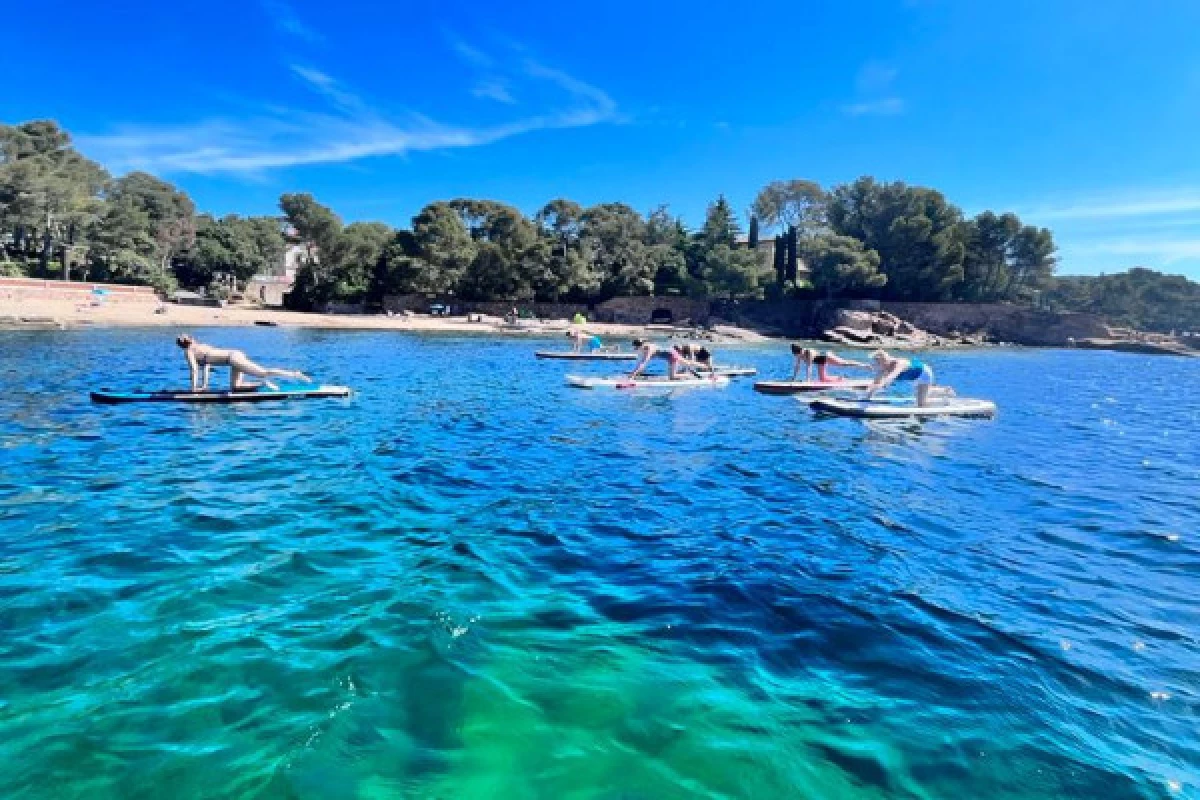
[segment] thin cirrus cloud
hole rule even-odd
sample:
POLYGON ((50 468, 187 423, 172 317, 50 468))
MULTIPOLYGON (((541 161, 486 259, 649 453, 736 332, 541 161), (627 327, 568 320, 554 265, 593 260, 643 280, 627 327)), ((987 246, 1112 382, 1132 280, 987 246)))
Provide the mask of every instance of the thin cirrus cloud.
POLYGON ((489 79, 481 82, 471 90, 471 94, 477 98, 488 99, 507 105, 514 105, 516 101, 504 81, 494 79, 489 79))
MULTIPOLYGON (((305 165, 344 163, 367 158, 476 147, 539 130, 579 128, 619 120, 617 105, 606 92, 562 71, 523 57, 507 71, 532 85, 538 83, 549 87, 558 100, 542 111, 487 126, 446 125, 415 112, 388 112, 372 107, 357 94, 324 71, 305 65, 291 65, 291 72, 323 102, 316 108, 295 109, 263 104, 261 113, 249 119, 211 119, 179 127, 127 127, 111 133, 77 137, 80 148, 115 171, 142 170, 158 173, 239 174, 254 176, 272 170, 305 165)), ((497 68, 498 61, 477 50, 455 48, 460 57, 497 68)), ((503 82, 489 97, 507 105, 513 99, 503 82)))
POLYGON ((842 105, 843 112, 851 116, 865 116, 869 115, 884 116, 897 115, 903 113, 905 106, 903 99, 898 97, 887 97, 882 99, 842 105))
POLYGON ((841 106, 842 112, 850 116, 892 116, 904 113, 906 105, 903 99, 892 92, 892 86, 898 74, 896 69, 880 62, 870 61, 860 68, 855 80, 856 92, 856 100, 841 106))
MULTIPOLYGON (((1066 220, 1077 221, 1156 217, 1200 212, 1200 188, 1181 188, 1146 192, 1127 192, 1082 198, 1052 206, 1031 209, 1025 213, 1029 216, 1044 220, 1066 220)), ((1200 226, 1200 218, 1195 223, 1200 226)))
POLYGON ((262 6, 276 28, 282 33, 312 44, 318 44, 324 41, 324 37, 303 23, 289 4, 283 0, 262 0, 262 6))
POLYGON ((1194 269, 1200 260, 1200 188, 1177 187, 1149 190, 1123 190, 1079 195, 1065 198, 1053 204, 1027 205, 1018 212, 1021 217, 1034 223, 1051 225, 1061 245, 1064 265, 1073 270, 1099 264, 1107 268, 1123 268, 1136 264, 1159 268, 1194 269))
POLYGON ((1165 239, 1154 237, 1129 237, 1125 238, 1075 242, 1064 242, 1062 249, 1065 257, 1073 263, 1082 263, 1099 258, 1118 259, 1148 266, 1169 267, 1183 263, 1200 261, 1200 238, 1187 238, 1165 239))

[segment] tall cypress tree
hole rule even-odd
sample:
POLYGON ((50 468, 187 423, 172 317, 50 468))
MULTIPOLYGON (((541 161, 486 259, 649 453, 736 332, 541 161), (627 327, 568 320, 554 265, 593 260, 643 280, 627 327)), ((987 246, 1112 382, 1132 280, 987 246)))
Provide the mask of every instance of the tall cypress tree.
POLYGON ((797 280, 798 275, 797 260, 798 234, 795 226, 789 226, 786 241, 787 252, 786 257, 786 269, 787 279, 794 284, 797 280))
POLYGON ((756 216, 751 216, 749 225, 748 242, 748 247, 751 249, 756 249, 759 242, 759 223, 756 216))
POLYGON ((777 235, 774 239, 773 264, 775 271, 778 285, 782 287, 786 280, 786 264, 785 241, 783 235, 777 235))

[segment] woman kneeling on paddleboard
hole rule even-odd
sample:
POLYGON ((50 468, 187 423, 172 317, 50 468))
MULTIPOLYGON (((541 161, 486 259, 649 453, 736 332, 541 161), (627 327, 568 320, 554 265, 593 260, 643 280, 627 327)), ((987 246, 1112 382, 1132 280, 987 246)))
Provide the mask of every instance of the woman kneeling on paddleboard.
POLYGON ((794 356, 794 370, 790 380, 794 382, 798 377, 802 363, 805 368, 805 382, 810 382, 812 378, 812 371, 814 364, 817 369, 817 378, 819 383, 829 383, 844 380, 841 376, 829 375, 826 370, 828 366, 852 367, 866 369, 871 369, 870 365, 865 363, 842 358, 830 351, 822 353, 813 349, 803 348, 796 344, 791 344, 791 350, 794 356))
POLYGON ((886 351, 881 349, 873 352, 871 358, 875 366, 876 374, 874 382, 867 392, 866 398, 870 399, 876 392, 889 386, 897 380, 914 382, 917 405, 922 407, 927 405, 929 397, 934 388, 934 373, 932 368, 917 358, 909 359, 890 356, 886 351))
POLYGON ((177 337, 176 343, 184 351, 191 375, 191 383, 192 391, 207 390, 211 368, 215 366, 228 366, 231 371, 231 390, 236 390, 246 385, 242 382, 243 375, 251 375, 263 379, 263 384, 273 390, 279 388, 267 378, 274 377, 288 378, 310 382, 309 378, 301 372, 289 370, 262 367, 251 360, 240 350, 218 348, 198 342, 187 333, 177 337), (202 369, 203 381, 199 380, 202 369))

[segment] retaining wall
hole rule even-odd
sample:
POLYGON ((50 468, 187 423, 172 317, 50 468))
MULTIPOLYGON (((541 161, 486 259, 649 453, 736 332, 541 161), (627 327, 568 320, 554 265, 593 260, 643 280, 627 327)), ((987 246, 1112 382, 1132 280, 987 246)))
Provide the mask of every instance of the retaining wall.
POLYGON ((0 300, 19 303, 58 302, 80 302, 89 301, 95 297, 93 290, 100 289, 105 291, 104 302, 126 304, 149 304, 158 302, 158 297, 153 287, 111 284, 0 277, 0 300))
POLYGON ((708 323, 710 305, 708 300, 679 297, 619 297, 595 304, 503 301, 487 302, 472 302, 446 296, 432 298, 419 294, 385 296, 383 303, 384 309, 394 312, 409 311, 426 314, 432 304, 443 304, 451 307, 455 313, 477 313, 505 317, 515 305, 521 312, 531 312, 541 319, 569 319, 577 313, 584 313, 591 321, 629 324, 648 324, 655 309, 670 310, 676 323, 689 320, 695 324, 708 323))

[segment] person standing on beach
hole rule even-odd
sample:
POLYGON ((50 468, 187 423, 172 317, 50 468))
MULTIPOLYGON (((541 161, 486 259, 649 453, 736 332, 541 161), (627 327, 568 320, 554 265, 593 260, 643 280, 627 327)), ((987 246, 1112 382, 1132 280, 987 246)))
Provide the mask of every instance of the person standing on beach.
POLYGON ((176 343, 183 350, 190 370, 192 392, 208 389, 211 368, 215 366, 228 366, 231 372, 230 389, 235 391, 246 386, 242 381, 243 375, 251 375, 263 379, 263 384, 273 390, 278 388, 269 378, 278 377, 311 382, 310 378, 298 371, 264 367, 252 361, 240 350, 218 348, 198 342, 187 333, 177 337, 176 343))

